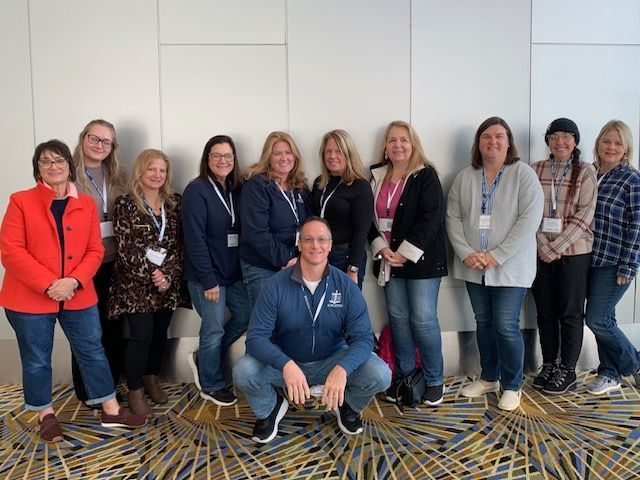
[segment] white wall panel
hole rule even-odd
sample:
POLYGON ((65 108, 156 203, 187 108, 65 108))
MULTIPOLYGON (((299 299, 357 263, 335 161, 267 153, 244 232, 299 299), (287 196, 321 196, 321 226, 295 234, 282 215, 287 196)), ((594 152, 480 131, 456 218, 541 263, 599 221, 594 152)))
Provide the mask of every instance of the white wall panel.
MULTIPOLYGON (((495 0, 480 2, 469 0, 446 3, 434 0, 412 2, 412 83, 411 94, 412 122, 420 136, 427 155, 436 165, 446 194, 457 173, 469 164, 471 147, 476 128, 485 118, 496 115, 503 117, 512 127, 522 158, 527 162, 529 118, 528 114, 529 102, 530 3, 495 0)), ((440 295, 440 319, 443 329, 475 329, 475 322, 466 297, 466 290, 450 275, 443 280, 440 295), (457 309, 449 309, 450 305, 460 305, 457 309)))
POLYGON ((290 114, 291 130, 303 151, 307 173, 311 181, 320 170, 317 151, 323 134, 332 129, 343 128, 351 134, 366 166, 372 163, 383 130, 390 121, 397 119, 410 119, 410 29, 409 0, 395 2, 358 0, 347 2, 332 0, 321 2, 310 0, 288 1, 288 50, 290 114))
MULTIPOLYGON (((10 193, 28 188, 33 184, 31 160, 34 148, 31 89, 31 79, 29 59, 29 31, 27 5, 23 0, 9 0, 0 3, 0 64, 2 68, 0 95, 0 143, 2 150, 0 161, 3 173, 0 177, 0 216, 4 216, 10 193)), ((0 339, 11 339, 15 338, 9 323, 3 320, 0 324, 0 339)), ((4 270, 0 264, 0 279, 4 278, 4 270)), ((4 313, 0 313, 0 317, 4 317, 4 313)))
POLYGON ((159 0, 160 39, 162 43, 193 44, 283 44, 285 40, 285 0, 190 0, 186 3, 179 0, 159 0))
POLYGON ((73 150, 79 131, 90 119, 102 117, 114 123, 118 132, 120 144, 128 163, 143 148, 160 146, 160 116, 156 3, 143 0, 113 0, 108 4, 78 0, 64 0, 53 2, 45 0, 31 0, 30 5, 36 141, 40 142, 53 137, 65 140, 73 150))
POLYGON ((627 44, 640 44, 640 2, 636 0, 534 0, 532 11, 532 42, 536 43, 627 44))
MULTIPOLYGON (((637 153, 638 142, 640 95, 640 46, 593 46, 571 45, 534 45, 532 49, 531 136, 531 161, 539 160, 549 155, 544 139, 544 133, 548 124, 557 117, 568 117, 576 122, 581 134, 580 147, 583 160, 592 161, 592 151, 595 139, 602 125, 614 117, 628 123, 634 134, 634 148, 637 153)), ((634 162, 637 167, 637 154, 634 162)))

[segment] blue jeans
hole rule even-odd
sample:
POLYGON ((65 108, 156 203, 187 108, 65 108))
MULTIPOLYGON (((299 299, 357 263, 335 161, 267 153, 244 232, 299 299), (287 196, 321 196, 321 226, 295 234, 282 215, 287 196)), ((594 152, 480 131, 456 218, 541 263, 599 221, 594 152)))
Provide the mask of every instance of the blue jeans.
POLYGON ((494 287, 466 282, 466 286, 475 316, 477 324, 477 341, 480 354, 481 368, 481 379, 490 382, 500 380, 505 390, 519 390, 523 381, 524 349, 524 343, 520 328, 519 314, 526 294, 527 289, 522 287, 494 287))
MULTIPOLYGON (((234 385, 244 393, 252 410, 259 419, 267 417, 276 405, 276 392, 275 387, 285 388, 283 372, 263 363, 248 355, 244 355, 235 365, 233 371, 234 385)), ((366 407, 376 393, 386 390, 391 382, 391 373, 386 363, 373 353, 369 358, 348 376, 345 391, 345 400, 353 410, 360 412, 366 407)), ((306 363, 298 363, 306 377, 309 386, 323 384, 327 376, 346 352, 346 348, 325 359, 306 363)))
POLYGON ((202 389, 208 392, 215 392, 225 386, 221 368, 222 357, 226 351, 244 332, 247 328, 251 311, 249 307, 244 283, 240 281, 226 287, 220 286, 220 296, 217 302, 206 300, 204 296, 204 288, 199 282, 189 281, 188 288, 194 307, 202 319, 199 336, 199 351, 198 355, 199 371, 199 378, 202 389), (227 307, 232 315, 225 325, 225 311, 227 307))
POLYGON ((406 279, 392 277, 384 288, 392 337, 397 370, 396 375, 401 376, 407 374, 416 367, 415 352, 417 345, 423 364, 423 372, 427 386, 442 385, 444 378, 441 333, 437 315, 437 302, 441 278, 419 279, 406 279))
POLYGON ((640 354, 617 325, 615 314, 615 307, 631 284, 617 285, 616 281, 617 273, 617 266, 610 267, 591 268, 589 272, 587 296, 586 321, 587 326, 592 330, 596 338, 600 362, 597 373, 612 379, 618 379, 620 375, 629 375, 635 373, 640 367, 640 354))
POLYGON ((240 261, 243 279, 246 289, 246 293, 248 298, 250 314, 259 296, 259 295, 269 279, 277 272, 272 270, 266 269, 252 265, 240 259, 240 261))
MULTIPOLYGON (((346 273, 347 267, 352 264, 349 260, 349 244, 341 244, 339 245, 333 245, 332 249, 329 254, 328 260, 331 265, 346 273)), ((358 266, 359 267, 358 276, 358 286, 362 291, 362 284, 363 282, 367 259, 365 255, 358 266)))
POLYGON ((37 314, 21 313, 5 309, 6 315, 16 334, 21 358, 25 409, 39 411, 52 407, 52 376, 51 359, 56 319, 58 320, 70 344, 74 356, 79 366, 88 397, 87 404, 100 404, 115 397, 113 380, 101 341, 101 330, 97 306, 81 310, 63 310, 59 312, 47 314, 37 314))

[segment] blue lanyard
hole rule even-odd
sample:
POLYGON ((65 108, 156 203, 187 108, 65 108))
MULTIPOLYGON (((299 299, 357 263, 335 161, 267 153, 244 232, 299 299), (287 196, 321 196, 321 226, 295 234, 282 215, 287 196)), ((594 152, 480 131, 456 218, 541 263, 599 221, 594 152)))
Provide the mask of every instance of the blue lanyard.
POLYGON ((555 161, 551 159, 551 169, 552 173, 551 184, 551 200, 550 204, 551 214, 552 217, 556 217, 557 209, 557 200, 560 188, 562 187, 562 184, 570 168, 572 163, 570 159, 565 166, 561 178, 560 177, 557 187, 555 184, 555 180, 557 173, 557 166, 555 161))
POLYGON ((481 213, 486 215, 487 211, 487 206, 489 207, 488 210, 490 212, 494 193, 500 181, 504 171, 506 165, 503 165, 494 179, 490 187, 487 186, 487 181, 485 171, 483 168, 482 175, 482 194, 481 213))
POLYGON ((146 208, 155 226, 155 227, 159 234, 158 241, 158 245, 162 242, 164 235, 166 227, 166 216, 165 211, 164 202, 162 203, 161 210, 161 218, 162 222, 159 223, 151 208, 147 202, 145 198, 143 201, 146 208))
POLYGON ((315 350, 315 324, 324 304, 325 299, 328 288, 328 275, 325 281, 325 286, 324 291, 316 308, 315 315, 312 311, 311 304, 308 297, 303 285, 300 285, 304 298, 306 306, 312 321, 313 334, 312 341, 312 354, 315 350))
POLYGON ((102 192, 98 187, 88 169, 85 166, 85 173, 98 194, 102 202, 103 206, 103 214, 106 221, 107 215, 107 187, 106 176, 103 170, 103 183, 102 192))

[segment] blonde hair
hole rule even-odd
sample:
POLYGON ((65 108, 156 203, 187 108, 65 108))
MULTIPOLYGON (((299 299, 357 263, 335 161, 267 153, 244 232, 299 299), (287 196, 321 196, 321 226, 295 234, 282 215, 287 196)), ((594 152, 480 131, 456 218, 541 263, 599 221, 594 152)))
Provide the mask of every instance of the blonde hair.
POLYGON ((146 214, 148 213, 144 205, 144 196, 141 178, 144 173, 153 160, 159 158, 164 160, 166 165, 167 171, 165 182, 159 191, 160 196, 169 209, 175 207, 175 202, 172 197, 173 192, 171 188, 172 172, 172 165, 168 156, 161 151, 156 149, 145 149, 139 154, 134 163, 132 175, 129 185, 129 192, 134 202, 140 211, 146 214))
POLYGON ((425 154, 418 136, 415 130, 409 123, 399 120, 390 122, 384 132, 378 154, 378 161, 375 163, 381 163, 385 165, 391 165, 387 173, 388 177, 392 172, 392 164, 386 154, 386 146, 387 140, 390 130, 394 127, 403 127, 407 129, 412 147, 412 152, 405 176, 405 178, 423 166, 432 168, 436 170, 435 165, 429 161, 425 154))
POLYGON ((288 175, 287 180, 290 189, 295 190, 309 189, 307 179, 302 168, 302 162, 300 153, 294 140, 287 132, 275 131, 269 134, 266 139, 261 154, 260 160, 246 169, 244 176, 247 180, 256 175, 262 175, 267 178, 271 179, 271 169, 270 164, 272 151, 274 146, 277 142, 283 141, 287 143, 291 149, 294 159, 294 166, 288 175))
POLYGON ((593 151, 594 161, 597 167, 599 167, 599 157, 597 152, 599 143, 603 137, 611 131, 614 130, 618 133, 621 139, 625 152, 625 154, 620 162, 630 164, 630 159, 633 158, 633 142, 631 129, 626 123, 620 120, 609 120, 602 128, 596 139, 593 151))
POLYGON ((83 146, 85 138, 92 126, 99 125, 109 129, 112 135, 112 146, 109 153, 101 163, 106 167, 108 182, 108 188, 109 202, 112 203, 117 195, 125 192, 127 182, 125 173, 121 166, 119 155, 117 138, 114 126, 108 121, 101 119, 94 119, 87 124, 80 133, 78 138, 78 142, 73 154, 73 159, 76 166, 77 180, 86 191, 90 190, 89 182, 85 170, 85 162, 83 146))
POLYGON ((321 189, 325 187, 329 182, 330 174, 326 166, 324 159, 324 150, 329 139, 333 139, 344 156, 346 161, 346 169, 342 178, 345 184, 350 185, 357 179, 366 179, 365 172, 360 156, 350 135, 345 130, 337 129, 326 133, 323 137, 319 151, 321 167, 321 174, 317 186, 321 189))

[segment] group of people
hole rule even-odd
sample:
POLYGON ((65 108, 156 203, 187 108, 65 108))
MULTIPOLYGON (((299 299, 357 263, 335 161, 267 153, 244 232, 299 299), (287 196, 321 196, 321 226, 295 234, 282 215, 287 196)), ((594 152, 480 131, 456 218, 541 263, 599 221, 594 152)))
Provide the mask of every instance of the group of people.
POLYGON ((193 306, 201 318, 199 349, 188 356, 201 397, 223 407, 238 401, 221 365, 227 349, 247 330, 246 353, 233 367, 233 386, 243 392, 257 417, 252 439, 263 444, 273 439, 290 403, 300 404, 315 395, 336 415, 340 429, 349 436, 363 431, 360 413, 379 391, 390 402, 398 402, 403 380, 416 369, 416 348, 421 358, 425 389, 423 403, 434 407, 444 400, 444 368, 437 308, 441 277, 448 275, 445 235, 454 249, 453 276, 465 282, 476 320, 482 375, 460 392, 470 398, 502 389, 498 407, 510 411, 519 407, 523 379, 524 347, 519 318, 526 290, 533 287, 544 363, 532 386, 552 395, 576 388, 575 368, 582 344, 583 318, 596 335, 601 364, 587 391, 597 395, 620 387, 620 375, 635 375, 640 386, 640 356, 616 324, 615 307, 638 271, 640 239, 640 173, 630 165, 632 142, 630 128, 620 120, 606 123, 596 141, 594 166, 580 159, 578 126, 567 118, 554 119, 545 132, 550 157, 531 166, 520 161, 510 126, 497 116, 482 122, 474 137, 470 165, 457 175, 446 200, 435 165, 428 160, 412 125, 398 120, 387 125, 376 159, 368 174, 348 132, 334 129, 323 137, 319 153, 322 174, 309 187, 296 141, 286 132, 272 132, 266 139, 259 161, 241 173, 234 139, 224 135, 213 136, 204 146, 197 176, 180 195, 171 190, 172 162, 161 150, 146 149, 136 158, 129 181, 121 168, 114 126, 103 120, 93 120, 81 131, 74 154, 57 139, 38 145, 32 161, 36 187, 12 195, 2 225, 0 247, 5 274, 0 301, 17 336, 22 362, 26 409, 38 411, 40 435, 47 442, 63 438, 51 401, 51 351, 56 318, 72 346, 74 387, 78 398, 91 407, 102 405, 102 425, 140 426, 154 414, 146 398, 159 405, 168 401, 159 379, 169 322, 176 308, 193 306), (369 243, 375 275, 384 292, 394 348, 395 372, 373 353, 374 339, 362 287, 369 243), (120 407, 114 391, 122 373, 127 377, 129 411, 120 407), (129 341, 122 340, 123 321, 129 326, 129 341))

